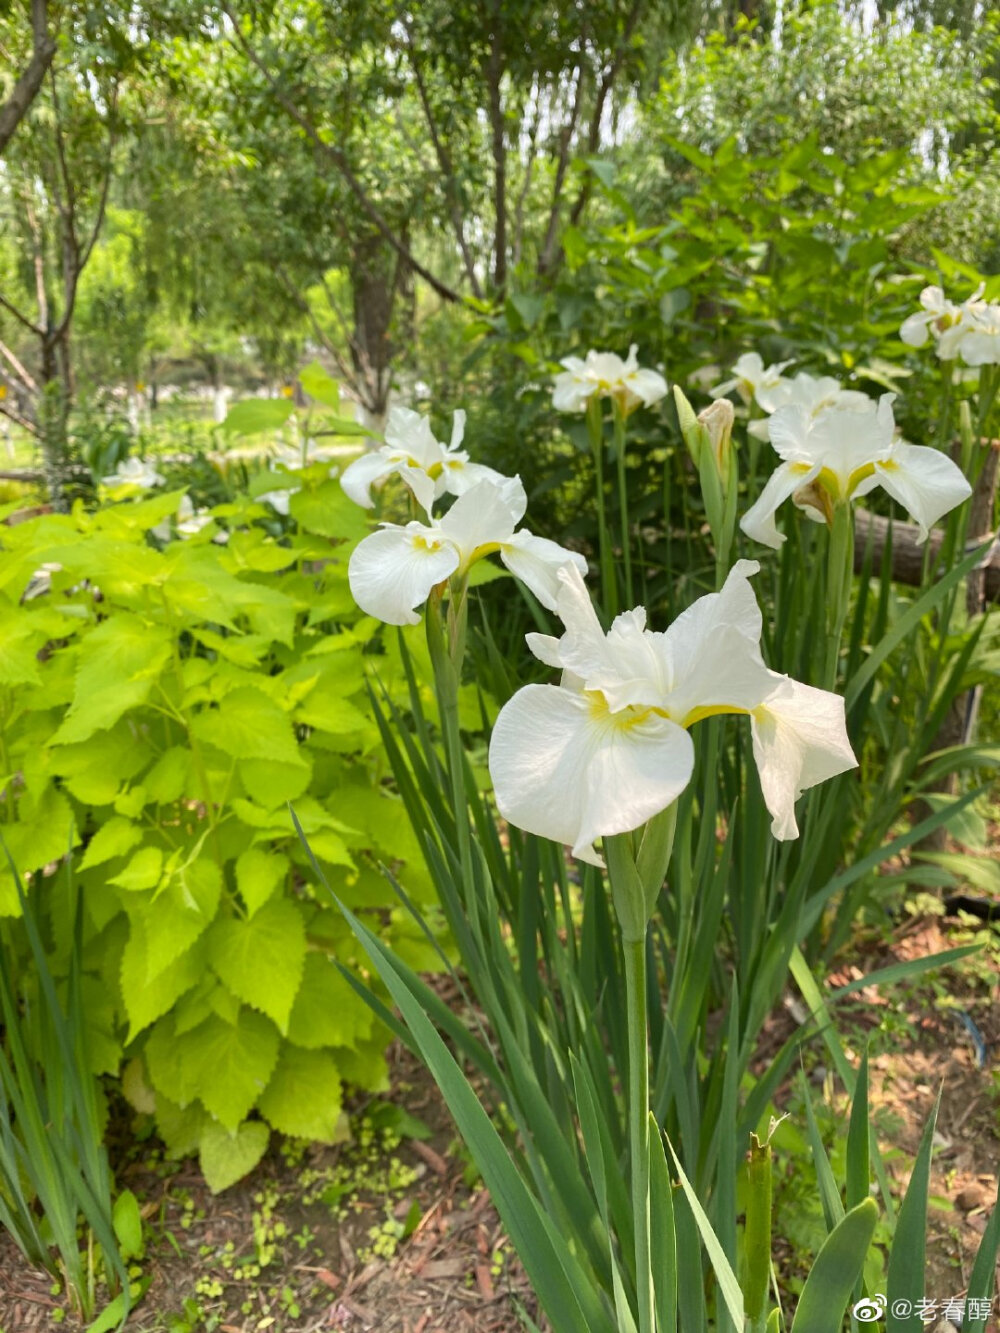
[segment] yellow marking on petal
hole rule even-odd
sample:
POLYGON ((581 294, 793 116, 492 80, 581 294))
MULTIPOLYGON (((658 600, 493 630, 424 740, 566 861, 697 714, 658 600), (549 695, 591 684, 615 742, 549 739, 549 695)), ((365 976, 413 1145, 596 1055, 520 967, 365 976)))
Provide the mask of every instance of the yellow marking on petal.
POLYGON ((612 712, 603 693, 599 691, 584 691, 585 697, 588 705, 591 721, 607 726, 619 731, 626 732, 645 722, 650 716, 659 711, 652 708, 631 706, 612 712))
MULTIPOLYGON (((889 459, 884 461, 880 462, 879 466, 883 471, 894 472, 899 471, 899 465, 897 461, 893 459, 889 459)), ((871 470, 874 471, 874 466, 871 470)))
POLYGON ((792 462, 789 466, 791 472, 795 475, 804 475, 810 471, 812 465, 804 462, 792 462))
POLYGON ((711 706, 700 706, 690 711, 680 723, 685 730, 705 719, 713 716, 730 714, 747 715, 749 710, 743 708, 726 705, 715 705, 711 706))
POLYGON ((442 543, 439 539, 429 539, 422 534, 414 534, 411 539, 412 546, 416 550, 430 553, 435 552, 441 549, 442 543))
POLYGON ((856 469, 849 475, 847 486, 847 492, 848 496, 852 495, 859 484, 875 473, 875 463, 867 463, 856 469))

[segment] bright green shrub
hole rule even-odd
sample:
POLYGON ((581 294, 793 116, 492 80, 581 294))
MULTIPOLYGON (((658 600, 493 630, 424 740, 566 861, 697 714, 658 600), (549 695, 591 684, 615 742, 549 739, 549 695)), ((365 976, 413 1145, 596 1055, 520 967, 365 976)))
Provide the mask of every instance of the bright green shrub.
MULTIPOLYGON (((351 965, 356 946, 338 914, 303 881, 304 856, 287 807, 292 801, 314 853, 343 901, 379 917, 379 927, 419 966, 431 966, 428 949, 377 866, 390 862, 418 903, 432 904, 433 893, 401 803, 380 784, 385 766, 366 694, 373 671, 390 690, 400 677, 394 635, 380 655, 372 653, 373 622, 362 620, 347 590, 346 555, 367 524, 322 465, 296 475, 287 537, 270 509, 245 498, 214 511, 231 529, 227 545, 213 541, 219 526, 161 545, 148 534, 178 507, 183 491, 66 516, 50 515, 0 530, 0 822, 11 856, 45 893, 57 948, 68 949, 69 926, 60 889, 37 873, 73 846, 85 908, 84 989, 93 1066, 103 1074, 125 1069, 125 1090, 136 1107, 152 1112, 172 1153, 198 1152, 209 1183, 220 1189, 249 1170, 266 1149, 270 1129, 326 1142, 338 1136, 342 1080, 373 1088, 383 1084, 385 1032, 329 959, 351 965)), ((18 912, 15 887, 6 869, 0 875, 0 916, 18 912)))

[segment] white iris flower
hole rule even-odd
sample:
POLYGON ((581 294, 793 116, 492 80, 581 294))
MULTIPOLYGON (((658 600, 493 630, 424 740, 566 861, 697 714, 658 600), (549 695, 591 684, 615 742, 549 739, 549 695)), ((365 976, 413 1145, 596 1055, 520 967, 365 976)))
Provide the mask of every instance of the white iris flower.
POLYGON ((434 587, 454 577, 464 577, 474 562, 496 551, 507 568, 549 609, 556 608, 557 570, 568 562, 585 572, 585 558, 549 540, 516 528, 526 510, 526 495, 519 477, 479 481, 459 496, 445 515, 426 524, 414 520, 404 526, 386 524, 359 543, 349 561, 349 583, 356 602, 368 614, 391 625, 416 624, 420 620, 414 609, 425 601, 434 587))
POLYGON ((563 358, 560 363, 566 369, 554 377, 553 406, 557 411, 584 412, 592 396, 607 397, 618 402, 626 416, 641 405, 651 406, 664 397, 667 391, 666 381, 658 372, 638 367, 637 344, 632 344, 625 360, 613 353, 588 352, 585 360, 575 357, 563 358))
POLYGON ((771 439, 771 420, 774 413, 782 408, 794 406, 801 408, 811 419, 830 407, 847 412, 861 412, 873 410, 872 400, 865 394, 856 390, 845 389, 836 378, 828 376, 814 376, 806 372, 800 372, 790 379, 782 379, 762 390, 756 401, 770 417, 753 421, 748 426, 749 433, 765 441, 771 439))
POLYGON ((344 491, 353 501, 366 508, 374 507, 371 490, 373 484, 395 474, 409 487, 420 506, 429 514, 435 500, 446 493, 460 495, 481 480, 502 481, 502 475, 487 466, 470 462, 468 453, 459 448, 464 437, 466 414, 460 410, 454 413, 452 437, 447 448, 434 437, 427 418, 407 408, 394 407, 390 412, 385 434, 386 445, 359 457, 345 469, 340 482, 344 491))
POLYGON ((753 505, 739 523, 746 536, 777 549, 785 539, 775 526, 774 513, 789 496, 817 520, 831 522, 833 507, 863 496, 880 485, 909 513, 920 529, 920 540, 926 540, 930 526, 971 494, 971 487, 955 462, 934 448, 910 445, 896 438, 892 405, 894 394, 883 394, 877 405, 869 400, 867 412, 833 404, 812 415, 800 403, 781 407, 770 418, 770 441, 782 461, 753 505))
POLYGON ((793 805, 800 792, 857 765, 846 732, 843 699, 767 669, 759 651, 762 617, 747 578, 759 570, 757 562, 741 561, 732 569, 721 592, 701 597, 663 633, 648 631, 642 606, 619 616, 606 634, 601 628, 578 570, 569 566, 560 571, 557 610, 566 628, 561 639, 529 634, 528 643, 538 658, 563 672, 561 685, 529 685, 519 690, 500 712, 490 741, 489 764, 500 814, 519 828, 567 844, 581 860, 601 864, 592 844, 599 838, 635 830, 672 804, 685 789, 694 769, 694 748, 689 729, 706 717, 726 712, 750 717, 753 751, 775 837, 784 840, 799 836, 793 805))
POLYGON ((961 357, 971 367, 1000 364, 1000 306, 996 303, 980 303, 981 308, 969 324, 960 344, 961 357))
POLYGON ((772 390, 790 382, 781 374, 792 362, 787 360, 767 366, 758 352, 749 352, 741 355, 732 367, 732 377, 709 392, 713 399, 721 398, 735 390, 746 405, 755 399, 766 411, 774 409, 767 406, 767 401, 772 390))
POLYGON ((923 288, 919 298, 923 310, 908 317, 901 326, 899 332, 901 340, 909 346, 918 347, 925 345, 929 337, 933 337, 939 359, 946 361, 955 360, 960 353, 970 366, 984 363, 980 361, 970 361, 965 350, 967 339, 990 308, 981 298, 985 284, 981 284, 964 303, 957 305, 946 298, 941 287, 934 285, 923 288))
POLYGON ((119 462, 114 473, 101 479, 104 484, 111 487, 121 486, 126 484, 146 489, 165 484, 165 478, 157 472, 152 462, 134 457, 130 457, 123 462, 119 462))

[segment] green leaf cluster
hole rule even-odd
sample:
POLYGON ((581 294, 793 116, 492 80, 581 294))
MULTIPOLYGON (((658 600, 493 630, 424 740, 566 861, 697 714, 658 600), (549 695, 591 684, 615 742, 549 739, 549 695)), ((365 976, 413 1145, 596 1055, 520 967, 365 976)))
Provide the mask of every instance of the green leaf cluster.
MULTIPOLYGON (((155 1119, 171 1153, 198 1152, 209 1183, 220 1189, 250 1170, 266 1149, 270 1130, 332 1143, 339 1136, 342 1081, 382 1087, 386 1033, 337 968, 354 964, 358 948, 338 913, 301 883, 304 855, 288 813, 291 800, 331 883, 355 910, 374 917, 401 954, 424 967, 428 949, 378 868, 390 862, 415 900, 433 913, 433 890, 401 803, 383 782, 387 767, 367 699, 370 679, 392 690, 403 678, 394 644, 381 651, 350 599, 346 575, 355 515, 324 467, 303 473, 294 523, 278 538, 250 516, 220 545, 215 526, 189 540, 153 541, 149 533, 177 508, 182 491, 87 512, 82 506, 2 529, 0 576, 0 827, 14 862, 26 873, 50 914, 57 961, 67 959, 70 939, 62 892, 44 871, 65 856, 71 834, 84 910, 83 982, 88 998, 88 1050, 94 1072, 116 1074, 127 1061, 126 1095, 155 1119)), ((0 874, 0 917, 19 914, 15 883, 6 867, 0 874)))

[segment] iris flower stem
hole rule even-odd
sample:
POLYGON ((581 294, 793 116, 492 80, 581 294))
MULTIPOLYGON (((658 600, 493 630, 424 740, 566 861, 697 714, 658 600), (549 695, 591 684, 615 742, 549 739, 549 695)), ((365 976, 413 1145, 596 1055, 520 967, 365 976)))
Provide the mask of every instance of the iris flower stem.
POLYGON ((631 537, 628 508, 628 499, 625 455, 626 427, 625 411, 617 398, 613 404, 613 417, 618 489, 625 586, 625 605, 631 608, 634 604, 631 563, 631 537))
POLYGON ((849 606, 853 577, 854 548, 853 513, 849 503, 842 503, 835 508, 829 538, 827 572, 827 649, 823 686, 832 691, 836 684, 841 644, 849 606))
POLYGON ((645 939, 623 942, 628 1019, 629 1077, 628 1113, 629 1117, 632 1204, 635 1232, 635 1261, 639 1333, 653 1333, 653 1290, 650 1235, 649 1162, 649 1087, 646 988, 646 958, 645 939))
POLYGON ((601 576, 602 605, 605 615, 613 618, 617 613, 617 594, 612 557, 607 528, 604 489, 604 444, 602 407, 600 398, 595 394, 589 400, 587 406, 587 423, 595 470, 595 482, 599 543, 599 560, 601 576))
POLYGON ((435 592, 428 601, 427 637, 435 679, 445 753, 446 766, 450 783, 462 880, 463 895, 469 891, 472 881, 472 855, 464 776, 464 760, 459 717, 459 692, 465 644, 467 612, 467 590, 464 581, 459 587, 452 587, 447 620, 442 615, 441 596, 435 592))

